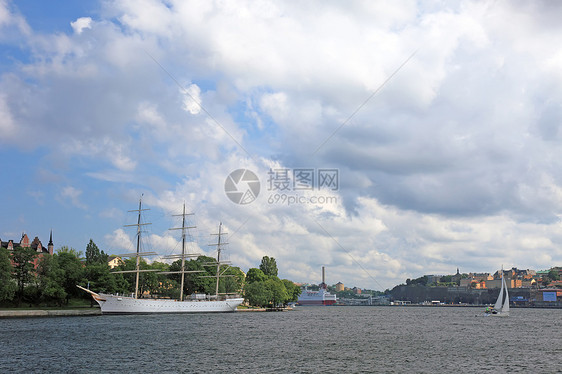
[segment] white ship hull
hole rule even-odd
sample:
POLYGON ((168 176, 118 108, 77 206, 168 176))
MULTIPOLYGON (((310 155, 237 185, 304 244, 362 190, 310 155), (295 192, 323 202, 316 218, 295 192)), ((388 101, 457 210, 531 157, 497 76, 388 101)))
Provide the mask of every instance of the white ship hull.
POLYGON ((308 305, 331 305, 335 304, 337 300, 336 295, 331 294, 323 289, 318 290, 320 291, 312 291, 304 290, 298 298, 297 305, 305 306, 308 305))
POLYGON ((80 288, 89 292, 100 306, 102 314, 142 314, 165 313, 217 313, 232 312, 236 311, 237 306, 243 302, 243 298, 236 298, 216 301, 202 300, 195 300, 183 301, 168 299, 137 299, 130 297, 106 294, 102 293, 98 294, 80 287, 80 288))

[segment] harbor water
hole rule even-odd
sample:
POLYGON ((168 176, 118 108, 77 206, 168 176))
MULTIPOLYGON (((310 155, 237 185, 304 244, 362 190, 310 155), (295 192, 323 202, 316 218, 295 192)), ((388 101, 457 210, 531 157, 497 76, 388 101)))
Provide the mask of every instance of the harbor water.
POLYGON ((289 312, 170 315, 132 315, 7 319, 0 320, 0 373, 117 373, 227 373, 363 373, 518 372, 551 373, 562 372, 562 309, 512 309, 509 318, 483 317, 480 309, 468 307, 437 307, 302 307, 289 312))

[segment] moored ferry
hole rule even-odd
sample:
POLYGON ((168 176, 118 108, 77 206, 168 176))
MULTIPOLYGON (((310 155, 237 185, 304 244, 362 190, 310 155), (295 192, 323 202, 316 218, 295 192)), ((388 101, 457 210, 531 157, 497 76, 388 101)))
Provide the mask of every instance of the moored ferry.
POLYGON ((336 302, 336 295, 332 294, 327 291, 327 286, 325 282, 325 269, 326 268, 322 267, 322 282, 318 291, 313 291, 304 289, 298 299, 297 305, 306 306, 313 306, 334 305, 336 302))

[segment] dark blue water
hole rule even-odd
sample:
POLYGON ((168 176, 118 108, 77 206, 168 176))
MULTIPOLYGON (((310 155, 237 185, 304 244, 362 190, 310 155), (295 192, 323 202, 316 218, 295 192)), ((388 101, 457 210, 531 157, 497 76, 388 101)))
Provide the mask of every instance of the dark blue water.
POLYGON ((67 317, 0 320, 0 372, 91 373, 133 372, 138 373, 220 373, 224 372, 265 373, 280 372, 303 373, 347 373, 412 372, 416 373, 457 372, 517 372, 551 373, 562 372, 562 310, 530 309, 513 309, 509 318, 475 317, 481 310, 473 308, 430 307, 303 307, 292 312, 189 315, 166 315, 67 317))

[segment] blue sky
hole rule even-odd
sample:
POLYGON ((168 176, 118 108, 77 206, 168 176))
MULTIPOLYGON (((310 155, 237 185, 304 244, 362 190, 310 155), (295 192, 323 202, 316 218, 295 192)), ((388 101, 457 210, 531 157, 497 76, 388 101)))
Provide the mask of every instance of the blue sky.
MULTIPOLYGON (((319 282, 321 265, 327 267, 328 282, 381 290, 424 274, 495 271, 501 266, 542 270, 562 263, 561 182, 562 55, 555 46, 562 45, 561 6, 551 2, 516 3, 510 2, 359 2, 333 3, 174 1, 62 1, 52 2, 0 0, 0 164, 2 176, 0 239, 18 239, 23 231, 46 242, 51 228, 56 247, 67 245, 83 251, 90 238, 109 254, 132 252, 133 231, 122 227, 135 221, 134 212, 141 194, 148 209, 146 220, 153 223, 146 233, 146 246, 165 255, 179 251, 179 238, 167 229, 179 223, 171 215, 181 212, 183 201, 194 214, 191 250, 210 254, 211 235, 222 221, 229 233, 229 257, 242 270, 257 266, 264 255, 276 257, 281 277, 303 282, 319 282), (270 170, 293 172, 300 170, 338 169, 338 188, 313 184, 310 189, 268 190, 270 170), (260 195, 248 204, 234 204, 224 192, 226 177, 236 169, 250 169, 261 179, 260 195)), ((245 192, 249 184, 243 180, 236 187, 245 192)))

